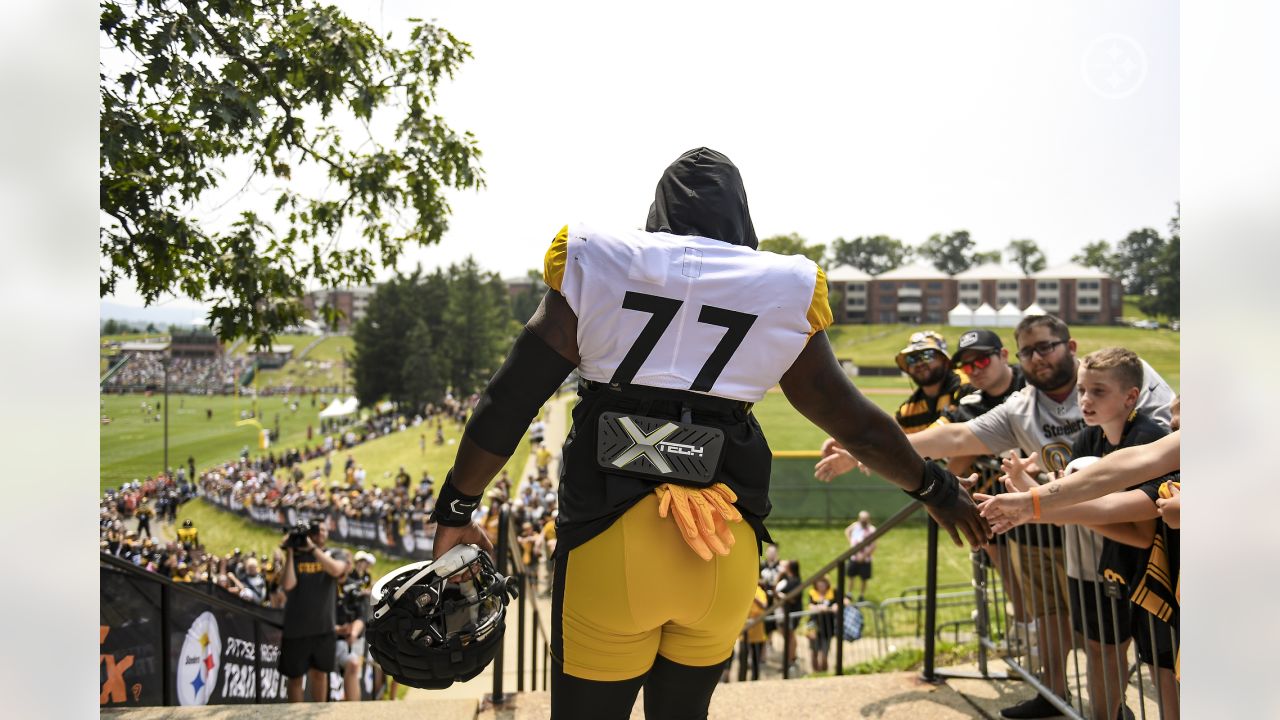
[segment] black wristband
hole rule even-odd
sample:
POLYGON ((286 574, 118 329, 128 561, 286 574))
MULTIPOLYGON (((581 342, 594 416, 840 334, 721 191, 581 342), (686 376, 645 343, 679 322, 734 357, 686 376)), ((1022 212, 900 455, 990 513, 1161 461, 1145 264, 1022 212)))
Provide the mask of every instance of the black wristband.
POLYGON ((428 521, 449 527, 461 527, 471 523, 472 513, 478 506, 482 495, 466 495, 460 492, 451 482, 452 468, 447 473, 441 488, 434 509, 428 521))
POLYGON ((909 496, 928 505, 937 506, 949 503, 959 488, 959 481, 948 471, 926 457, 922 474, 922 485, 915 491, 903 491, 909 496))

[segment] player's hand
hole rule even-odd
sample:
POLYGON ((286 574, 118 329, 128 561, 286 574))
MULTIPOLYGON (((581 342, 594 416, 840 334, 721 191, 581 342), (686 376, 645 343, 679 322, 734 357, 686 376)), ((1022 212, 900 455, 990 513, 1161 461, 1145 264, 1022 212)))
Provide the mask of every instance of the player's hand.
POLYGON ((1031 487, 1038 484, 1032 476, 1032 472, 1038 472, 1038 453, 1033 453, 1026 459, 1021 458, 1016 451, 1012 451, 1002 459, 1002 469, 1004 474, 1000 479, 1006 487, 1014 491, 1025 492, 1031 487))
POLYGON ((1160 486, 1159 497, 1155 502, 1158 512, 1169 527, 1176 529, 1180 529, 1180 483, 1176 481, 1166 481, 1160 486))
POLYGON ((654 488, 660 500, 659 515, 664 518, 674 511, 674 519, 686 544, 704 560, 711 560, 715 554, 728 555, 736 540, 726 522, 742 521, 741 513, 732 504, 738 498, 726 484, 716 483, 707 488, 693 488, 667 483, 654 488))
MULTIPOLYGON (((436 531, 432 547, 432 558, 439 558, 455 546, 461 544, 472 544, 480 547, 496 560, 493 546, 486 532, 474 521, 460 527, 453 527, 437 524, 436 531)), ((455 575, 451 580, 459 582, 470 577, 465 574, 455 575)))
MULTIPOLYGON (((946 530, 957 547, 963 547, 965 540, 975 550, 986 543, 991 535, 987 523, 980 515, 977 507, 967 492, 956 491, 948 502, 938 506, 926 505, 926 509, 942 529, 946 530)), ((970 478, 971 482, 976 481, 976 474, 970 478)))
POLYGON ((1000 534, 1031 521, 1034 513, 1031 497, 1028 492, 1013 492, 992 496, 979 493, 973 496, 979 503, 978 507, 981 514, 988 522, 993 533, 1000 534))
POLYGON ((824 482, 829 482, 837 476, 851 470, 855 467, 861 467, 866 472, 865 466, 861 465, 847 450, 837 447, 819 461, 815 466, 815 477, 824 482))
POLYGON ((834 438, 829 437, 824 440, 821 449, 821 454, 824 458, 839 450, 844 450, 843 446, 838 443, 834 438))

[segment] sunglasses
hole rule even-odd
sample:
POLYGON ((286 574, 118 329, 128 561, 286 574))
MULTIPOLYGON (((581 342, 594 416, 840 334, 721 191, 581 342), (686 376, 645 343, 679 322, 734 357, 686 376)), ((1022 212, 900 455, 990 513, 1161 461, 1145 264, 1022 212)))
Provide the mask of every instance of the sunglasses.
POLYGON ((968 375, 972 375, 977 370, 984 370, 992 363, 994 358, 998 353, 992 353, 961 364, 956 366, 968 375))
POLYGON ((909 368, 921 362, 930 362, 942 356, 938 351, 931 349, 928 349, 907 355, 903 358, 905 363, 909 368))
POLYGON ((1063 340, 1055 340, 1053 341, 1044 341, 1036 343, 1034 345, 1019 349, 1017 355, 1021 361, 1029 361, 1034 356, 1046 357, 1058 346, 1067 343, 1063 340))

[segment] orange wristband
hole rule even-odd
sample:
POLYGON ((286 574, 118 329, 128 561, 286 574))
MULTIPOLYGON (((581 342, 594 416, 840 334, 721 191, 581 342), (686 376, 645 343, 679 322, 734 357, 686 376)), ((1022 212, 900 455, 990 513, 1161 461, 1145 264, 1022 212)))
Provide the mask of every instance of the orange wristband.
POLYGON ((1041 509, 1039 491, 1037 487, 1032 487, 1029 492, 1031 496, 1033 511, 1033 519, 1037 520, 1041 518, 1041 509))

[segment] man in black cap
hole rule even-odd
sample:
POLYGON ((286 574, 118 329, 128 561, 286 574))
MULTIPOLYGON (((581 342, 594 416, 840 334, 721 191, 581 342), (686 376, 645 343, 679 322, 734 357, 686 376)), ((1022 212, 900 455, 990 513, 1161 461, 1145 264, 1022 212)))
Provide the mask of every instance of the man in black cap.
MULTIPOLYGON (((1004 403, 1008 397, 1025 386, 1026 381, 1020 366, 1008 364, 1008 353, 997 333, 986 329, 974 329, 961 334, 951 365, 968 376, 972 392, 961 397, 957 405, 947 416, 953 422, 967 422, 1004 403)), ((985 553, 988 565, 997 569, 1014 609, 1014 614, 1023 630, 1014 633, 1017 642, 1026 639, 1025 623, 1028 619, 1023 607, 1021 587, 1007 554, 1011 538, 1006 534, 1001 534, 978 552, 985 553)), ((970 490, 992 495, 1004 492, 1003 484, 996 479, 1002 474, 1000 459, 994 455, 955 457, 948 459, 948 469, 957 474, 978 473, 978 484, 970 490)))

